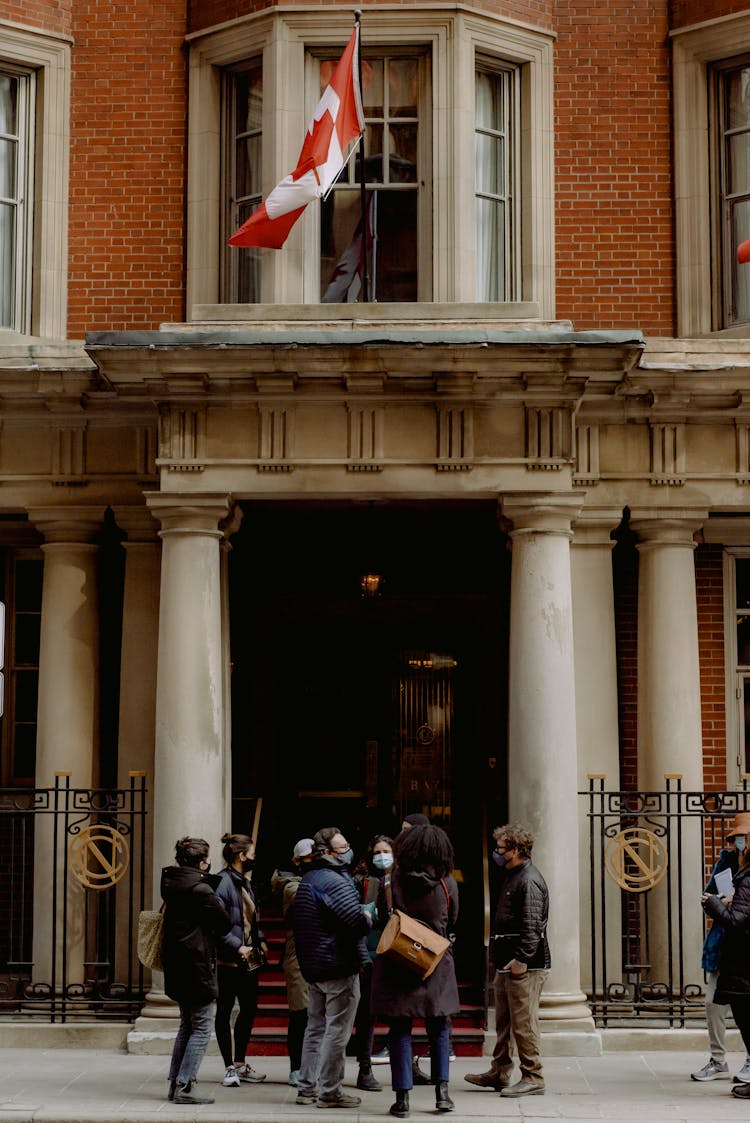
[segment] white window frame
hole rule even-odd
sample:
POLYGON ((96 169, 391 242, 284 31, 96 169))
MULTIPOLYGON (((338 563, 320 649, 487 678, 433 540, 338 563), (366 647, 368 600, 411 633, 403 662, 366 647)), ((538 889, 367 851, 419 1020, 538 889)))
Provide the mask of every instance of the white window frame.
POLYGON ((711 100, 708 77, 712 65, 750 52, 750 13, 746 12, 671 31, 673 50, 673 78, 677 284, 677 315, 678 335, 684 337, 711 335, 740 338, 750 337, 750 325, 746 323, 717 329, 714 314, 715 286, 713 280, 717 273, 712 242, 712 193, 716 188, 711 181, 711 100))
POLYGON ((66 337, 67 320, 68 208, 69 177, 71 53, 70 37, 52 35, 0 20, 0 65, 4 64, 35 77, 36 95, 34 108, 33 197, 25 225, 27 236, 24 258, 24 275, 19 282, 25 289, 24 314, 17 331, 0 332, 2 339, 37 337, 60 340, 66 337))
MULTIPOLYGON (((529 303, 524 313, 550 320, 555 314, 554 253, 552 33, 459 7, 412 7, 388 4, 366 11, 362 33, 367 47, 400 45, 427 47, 431 54, 431 183, 432 243, 427 256, 433 263, 426 287, 432 301, 475 301, 474 196, 474 75, 477 54, 521 67, 521 289, 518 299, 529 303)), ((189 319, 205 319, 219 299, 220 210, 221 69, 262 52, 264 80, 262 180, 264 196, 294 167, 312 108, 310 87, 298 79, 307 69, 308 54, 347 43, 353 23, 350 11, 311 9, 293 11, 274 9, 187 36, 190 55, 189 82, 187 248, 187 306, 189 319)), ((261 281, 262 301, 275 304, 318 303, 318 286, 311 290, 309 255, 312 247, 317 261, 315 208, 308 208, 280 253, 264 252, 261 281)), ((238 307, 237 316, 255 314, 249 306, 244 313, 238 307)))
MULTIPOLYGON (((504 274, 503 287, 506 293, 506 302, 516 300, 522 284, 520 203, 521 197, 519 168, 520 164, 520 68, 484 58, 478 54, 475 66, 475 82, 478 72, 501 78, 504 84, 505 128, 501 130, 484 128, 480 130, 475 119, 475 144, 478 131, 488 135, 495 134, 504 137, 504 160, 505 170, 502 196, 505 200, 504 245, 508 248, 504 258, 504 274)), ((479 198, 486 193, 480 193, 475 174, 475 208, 479 198)), ((475 237, 480 237, 479 224, 475 209, 475 237)), ((479 272, 475 264, 475 275, 479 272)), ((475 298, 480 299, 478 292, 475 298)))

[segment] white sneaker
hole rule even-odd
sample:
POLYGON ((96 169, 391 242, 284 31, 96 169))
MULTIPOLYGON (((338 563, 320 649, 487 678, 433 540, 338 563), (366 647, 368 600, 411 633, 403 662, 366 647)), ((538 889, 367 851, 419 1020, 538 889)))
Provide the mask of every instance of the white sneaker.
POLYGON ((260 1074, 248 1064, 246 1063, 243 1065, 238 1067, 237 1072, 240 1081, 251 1083, 260 1083, 266 1079, 266 1074, 260 1074))
POLYGON ((729 1079, 729 1073, 728 1064, 719 1062, 712 1058, 709 1058, 708 1062, 698 1071, 691 1073, 691 1080, 702 1082, 711 1081, 717 1079, 729 1079))
POLYGON ((222 1083, 226 1087, 240 1087, 240 1079, 236 1067, 232 1065, 227 1067, 222 1083))
POLYGON ((742 1067, 733 1078, 733 1083, 750 1083, 750 1057, 746 1057, 745 1061, 742 1067))

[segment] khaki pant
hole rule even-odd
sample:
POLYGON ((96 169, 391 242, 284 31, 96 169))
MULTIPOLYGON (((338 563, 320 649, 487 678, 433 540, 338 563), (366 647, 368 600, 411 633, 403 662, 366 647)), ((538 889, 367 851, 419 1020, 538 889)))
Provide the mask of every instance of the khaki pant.
POLYGON ((492 1070, 499 1080, 508 1081, 512 1067, 511 1044, 511 1032, 518 1052, 521 1074, 521 1078, 540 1085, 544 1084, 540 1051, 539 1006, 541 991, 547 976, 547 970, 531 970, 520 976, 514 976, 509 972, 496 972, 494 983, 497 1039, 493 1053, 492 1070))

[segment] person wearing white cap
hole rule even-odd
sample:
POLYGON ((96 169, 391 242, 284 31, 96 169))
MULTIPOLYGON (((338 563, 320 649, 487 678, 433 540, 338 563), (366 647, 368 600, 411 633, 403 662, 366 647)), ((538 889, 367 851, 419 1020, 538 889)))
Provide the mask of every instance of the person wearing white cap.
POLYGON ((287 1047, 290 1063, 289 1085, 296 1087, 298 1082, 304 1036, 307 1023, 307 1011, 309 996, 308 985, 301 972, 296 951, 293 926, 293 909, 295 897, 303 874, 312 859, 314 844, 312 838, 303 838, 294 845, 292 861, 294 869, 290 871, 277 869, 272 876, 271 883, 272 892, 282 897, 282 912, 285 924, 286 938, 283 959, 283 967, 289 1012, 287 1036, 287 1047))

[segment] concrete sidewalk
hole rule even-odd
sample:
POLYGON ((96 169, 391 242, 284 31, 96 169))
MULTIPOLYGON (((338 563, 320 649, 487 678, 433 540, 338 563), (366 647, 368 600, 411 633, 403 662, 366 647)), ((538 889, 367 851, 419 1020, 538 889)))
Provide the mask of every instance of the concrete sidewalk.
MULTIPOLYGON (((385 1087, 381 1093, 362 1093, 362 1108, 346 1111, 295 1106, 296 1091, 287 1085, 288 1065, 284 1057, 258 1057, 253 1065, 268 1076, 265 1083, 226 1089, 220 1083, 224 1070, 218 1057, 206 1057, 200 1072, 200 1089, 215 1096, 215 1105, 191 1108, 166 1101, 167 1057, 101 1050, 55 1049, 37 1051, 10 1047, 0 1050, 0 1123, 101 1123, 112 1120, 122 1123, 184 1122, 225 1123, 236 1120, 245 1123, 329 1123, 333 1120, 371 1123, 390 1119, 388 1109, 393 1101, 388 1065, 376 1066, 375 1072, 385 1087)), ((462 1079, 465 1073, 484 1069, 486 1058, 460 1058, 452 1064, 450 1091, 457 1110, 445 1119, 457 1123, 486 1119, 587 1121, 601 1119, 614 1123, 707 1123, 750 1118, 750 1102, 732 1098, 730 1080, 701 1084, 691 1081, 688 1074, 706 1061, 703 1053, 660 1051, 615 1053, 583 1058, 554 1057, 545 1060, 546 1095, 519 1100, 504 1099, 494 1092, 473 1088, 462 1079)), ((417 1121, 426 1114, 435 1117, 433 1087, 418 1087, 411 1095, 411 1117, 417 1121)), ((346 1086, 353 1088, 357 1071, 355 1062, 347 1060, 346 1086)), ((737 1052, 730 1057, 730 1069, 737 1072, 745 1057, 737 1052)))

